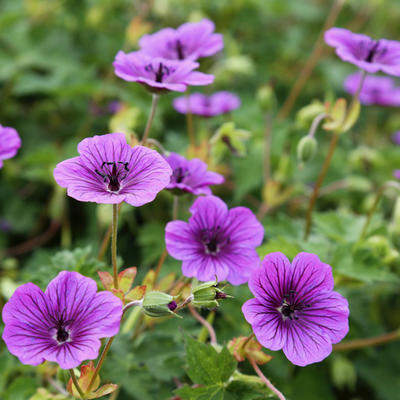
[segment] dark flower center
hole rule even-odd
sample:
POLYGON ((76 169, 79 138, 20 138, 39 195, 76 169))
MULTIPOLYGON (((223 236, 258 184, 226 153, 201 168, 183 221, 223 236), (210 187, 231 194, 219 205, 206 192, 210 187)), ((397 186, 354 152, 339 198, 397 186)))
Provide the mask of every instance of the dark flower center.
POLYGON ((225 232, 223 231, 219 225, 213 228, 201 229, 201 240, 205 248, 206 254, 210 254, 215 255, 219 253, 221 249, 226 245, 230 243, 230 238, 225 236, 225 232))
POLYGON ((95 171, 98 175, 102 177, 105 183, 109 182, 107 187, 110 192, 118 192, 120 189, 120 185, 121 181, 125 179, 129 170, 128 166, 129 162, 120 162, 122 161, 115 162, 111 162, 103 161, 101 168, 101 172, 99 169, 95 169, 95 171))
POLYGON ((175 72, 175 68, 166 66, 162 63, 160 62, 157 70, 154 69, 152 64, 148 64, 145 68, 146 72, 151 72, 153 73, 155 77, 155 81, 159 83, 162 83, 164 76, 167 76, 175 72))
POLYGON ((282 314, 284 320, 288 319, 293 320, 299 320, 299 313, 304 309, 311 306, 307 304, 304 304, 296 299, 296 292, 293 290, 289 290, 289 292, 284 295, 280 306, 277 310, 282 314))
POLYGON ((67 341, 69 337, 69 333, 62 327, 60 327, 57 329, 57 333, 56 335, 57 341, 61 343, 67 341))
POLYGON ((176 47, 175 47, 178 57, 179 60, 183 60, 184 58, 183 47, 179 39, 178 41, 177 39, 176 43, 176 47))
POLYGON ((185 168, 179 167, 180 168, 175 168, 173 171, 172 179, 177 183, 181 183, 184 179, 185 178, 190 175, 189 171, 185 168))
MULTIPOLYGON (((380 40, 374 41, 370 44, 368 44, 368 49, 367 54, 364 59, 365 62, 371 63, 375 62, 378 56, 382 56, 386 53, 387 49, 384 47, 380 47, 380 41, 378 41, 380 40)), ((361 42, 360 43, 360 47, 363 53, 366 45, 367 44, 363 41, 361 42)))

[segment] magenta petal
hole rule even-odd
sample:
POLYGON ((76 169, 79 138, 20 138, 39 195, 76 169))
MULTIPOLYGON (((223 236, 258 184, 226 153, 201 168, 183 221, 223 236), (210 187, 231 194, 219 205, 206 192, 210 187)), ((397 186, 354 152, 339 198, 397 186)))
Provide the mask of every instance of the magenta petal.
POLYGON ((13 128, 0 125, 0 169, 3 164, 2 160, 8 159, 14 157, 21 146, 21 140, 19 136, 17 131, 13 128))
POLYGON ((188 223, 181 221, 173 221, 168 223, 165 230, 166 234, 165 235, 166 247, 169 254, 173 257, 180 260, 184 260, 192 257, 192 255, 201 250, 201 246, 195 239, 191 228, 188 223))

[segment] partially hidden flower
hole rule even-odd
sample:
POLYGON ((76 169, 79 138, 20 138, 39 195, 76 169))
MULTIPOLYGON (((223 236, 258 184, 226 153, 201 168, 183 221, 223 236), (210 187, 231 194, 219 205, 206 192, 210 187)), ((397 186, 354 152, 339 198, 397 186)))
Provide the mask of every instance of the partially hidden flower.
POLYGON ((211 84, 215 76, 194 71, 199 65, 198 63, 190 60, 179 61, 175 60, 169 60, 162 58, 149 56, 140 51, 136 52, 126 53, 119 51, 116 56, 114 63, 115 73, 118 77, 127 81, 137 82, 146 86, 150 91, 158 93, 168 91, 184 92, 188 86, 199 86, 211 84))
POLYGON ((143 36, 139 41, 139 45, 142 51, 153 57, 161 57, 166 59, 179 60, 195 60, 201 57, 211 56, 219 51, 223 48, 223 35, 214 33, 215 27, 214 23, 208 19, 204 19, 196 23, 185 23, 176 29, 170 28, 163 29, 153 34, 143 36))
POLYGON ((396 131, 392 136, 392 140, 394 144, 400 145, 400 131, 396 131))
POLYGON ((393 175, 395 178, 400 180, 400 169, 396 169, 393 171, 393 175))
POLYGON ((207 196, 197 198, 190 209, 192 215, 188 222, 180 221, 172 221, 167 224, 165 240, 168 253, 173 257, 182 261, 182 274, 188 277, 196 277, 199 281, 225 280, 234 285, 238 285, 247 282, 253 270, 259 266, 259 257, 255 248, 261 244, 264 234, 264 229, 258 221, 252 211, 244 207, 236 207, 230 210, 220 198, 213 196, 207 196))
POLYGON ((21 145, 21 140, 17 132, 14 128, 10 127, 5 127, 0 124, 0 169, 3 165, 3 160, 11 158, 15 156, 17 152, 21 145))
POLYGON ((46 360, 58 363, 62 369, 69 369, 77 367, 83 360, 91 360, 97 358, 101 343, 100 338, 111 337, 118 333, 122 314, 122 301, 108 291, 97 292, 97 285, 95 281, 76 272, 62 271, 49 284, 44 293, 36 284, 28 283, 19 287, 14 293, 3 309, 2 316, 5 327, 2 336, 10 353, 18 357, 23 364, 38 365, 46 360))
POLYGON ((172 171, 165 159, 155 151, 142 146, 131 147, 127 142, 123 133, 111 133, 104 135, 85 139, 78 144, 79 156, 63 161, 57 165, 54 171, 55 180, 61 186, 67 188, 67 194, 77 200, 111 204, 116 204, 124 201, 134 206, 139 206, 153 201, 157 194, 168 185, 172 171))
POLYGON ((195 195, 199 195, 203 194, 207 195, 212 193, 209 186, 224 183, 224 177, 216 172, 208 171, 206 163, 197 158, 189 160, 179 154, 171 152, 168 157, 165 158, 173 171, 169 185, 165 188, 171 190, 191 193, 195 195))
POLYGON ((228 113, 236 109, 240 106, 240 101, 239 97, 232 93, 225 91, 221 91, 209 96, 199 93, 192 93, 189 97, 183 96, 175 99, 173 103, 174 108, 179 112, 183 114, 191 113, 197 115, 205 117, 212 117, 228 113))
POLYGON ((370 73, 374 73, 382 71, 390 75, 400 76, 400 42, 391 40, 384 39, 374 40, 366 35, 354 33, 346 29, 334 27, 326 31, 324 37, 327 44, 336 49, 336 54, 343 60, 353 64, 370 73))
MULTIPOLYGON (((400 87, 396 87, 394 80, 388 77, 367 75, 363 83, 359 96, 359 101, 365 105, 375 105, 396 107, 400 106, 400 87)), ((354 95, 358 89, 360 84, 361 73, 357 72, 348 76, 344 82, 344 88, 349 94, 354 95)))
POLYGON ((265 347, 274 351, 282 349, 286 356, 293 364, 302 366, 321 361, 331 353, 333 344, 342 340, 349 330, 348 322, 349 310, 347 300, 341 295, 333 290, 334 284, 331 267, 320 261, 316 255, 308 253, 299 253, 291 264, 284 254, 278 252, 267 255, 264 259, 261 268, 255 270, 249 280, 249 288, 255 297, 245 302, 242 308, 246 321, 250 323, 258 341, 265 347))

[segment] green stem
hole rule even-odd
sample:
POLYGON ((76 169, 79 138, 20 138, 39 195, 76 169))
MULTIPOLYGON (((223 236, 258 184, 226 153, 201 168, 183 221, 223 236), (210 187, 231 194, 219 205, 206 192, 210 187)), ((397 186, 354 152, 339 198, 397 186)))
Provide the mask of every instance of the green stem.
POLYGON ((351 340, 336 344, 333 345, 333 351, 341 351, 352 350, 362 348, 370 347, 387 343, 398 340, 400 339, 400 330, 392 332, 378 336, 363 339, 359 339, 351 340))
POLYGON ((77 390, 79 394, 81 399, 86 399, 86 397, 79 384, 77 380, 73 369, 70 369, 68 370, 69 372, 74 385, 77 390))
POLYGON ((312 218, 312 214, 315 203, 318 197, 319 191, 327 172, 339 138, 338 134, 334 133, 332 136, 329 149, 320 173, 318 177, 317 181, 314 187, 312 195, 309 202, 306 219, 306 223, 304 235, 304 240, 307 240, 311 229, 312 218))
POLYGON ((143 136, 142 140, 141 140, 140 144, 143 145, 146 143, 152 124, 155 114, 159 98, 159 94, 153 94, 152 97, 152 101, 150 113, 148 118, 143 136))
POLYGON ((270 181, 271 175, 271 145, 272 123, 272 112, 267 112, 265 116, 264 142, 263 166, 264 174, 264 186, 270 181))
POLYGON ((179 197, 176 195, 174 195, 173 198, 173 204, 172 219, 175 220, 178 218, 179 201, 179 197))
POLYGON ((186 120, 187 124, 187 128, 189 139, 189 143, 191 147, 195 147, 195 139, 193 123, 193 115, 191 111, 190 102, 190 92, 189 87, 188 87, 185 95, 187 104, 186 120))
POLYGON ((91 380, 87 388, 86 392, 89 394, 94 383, 96 378, 99 373, 104 362, 106 356, 108 352, 115 337, 116 336, 109 338, 102 352, 91 380))
POLYGON ((399 184, 396 182, 392 181, 388 181, 380 187, 381 188, 377 191, 375 199, 373 204, 371 208, 368 213, 367 218, 362 230, 359 240, 362 240, 365 236, 367 232, 370 223, 373 215, 375 212, 380 200, 384 193, 387 188, 392 187, 398 189, 400 189, 399 184))
POLYGON ((111 246, 112 266, 113 268, 114 286, 117 290, 118 288, 118 277, 117 256, 117 240, 118 218, 118 204, 113 204, 112 226, 111 241, 111 246))
POLYGON ((271 383, 269 379, 267 379, 253 359, 249 357, 248 359, 256 373, 269 389, 281 400, 286 400, 283 394, 271 383))

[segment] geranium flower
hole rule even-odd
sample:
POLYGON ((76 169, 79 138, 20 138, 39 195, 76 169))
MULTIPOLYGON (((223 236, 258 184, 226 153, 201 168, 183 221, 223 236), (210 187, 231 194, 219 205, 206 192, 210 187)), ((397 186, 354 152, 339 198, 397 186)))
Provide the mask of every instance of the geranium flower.
POLYGON ((77 200, 82 201, 89 201, 99 203, 116 204, 124 201, 134 206, 140 206, 154 200, 158 192, 165 188, 169 184, 172 171, 165 159, 155 151, 142 146, 131 147, 127 144, 124 133, 112 133, 85 139, 78 144, 79 156, 64 161, 58 164, 54 171, 55 180, 61 186, 67 188, 67 194, 77 200))
POLYGON ((167 224, 165 237, 167 250, 172 257, 182 261, 182 274, 188 277, 195 277, 201 281, 208 281, 217 279, 221 281, 226 280, 235 286, 247 282, 252 271, 259 266, 259 258, 255 248, 261 244, 264 234, 264 229, 250 209, 243 207, 236 207, 230 210, 222 200, 214 196, 198 197, 190 209, 192 215, 188 223, 181 221, 172 221, 167 224))
POLYGON ((240 99, 235 94, 225 91, 221 91, 209 96, 199 93, 194 93, 187 97, 184 96, 174 99, 173 106, 179 112, 183 114, 190 112, 193 114, 205 117, 211 117, 216 116, 230 112, 234 110, 240 106, 240 99))
POLYGON ((201 57, 211 56, 219 51, 223 48, 223 35, 214 33, 215 27, 214 23, 206 18, 201 21, 196 23, 185 23, 176 29, 170 28, 166 28, 150 35, 144 35, 139 41, 139 45, 142 51, 153 57, 161 57, 166 59, 179 60, 195 60, 201 57))
POLYGON ((393 176, 397 179, 400 179, 400 169, 395 169, 393 172, 393 176))
POLYGON ((169 60, 158 57, 152 57, 141 52, 137 52, 125 53, 120 50, 117 54, 114 62, 115 74, 122 79, 143 84, 151 91, 157 93, 165 91, 173 91, 184 92, 188 86, 199 86, 211 84, 214 79, 214 75, 205 74, 194 70, 200 65, 196 62, 188 60, 183 61, 169 60))
POLYGON ((97 358, 101 343, 100 338, 111 337, 118 333, 122 314, 122 302, 110 292, 106 291, 97 293, 97 285, 94 280, 83 276, 76 272, 63 271, 54 279, 50 282, 45 292, 35 285, 31 283, 24 284, 17 289, 3 308, 2 316, 5 326, 2 337, 11 353, 19 358, 23 364, 38 365, 46 360, 56 362, 64 369, 76 368, 82 361, 97 358))
MULTIPOLYGON (((359 99, 362 104, 369 105, 391 106, 396 107, 400 106, 400 87, 396 87, 394 80, 388 77, 380 76, 373 76, 369 75, 366 76, 361 90, 359 95, 359 99)), ((359 87, 361 75, 358 71, 356 73, 349 75, 344 82, 344 89, 353 96, 355 94, 359 87)))
POLYGON ((17 152, 21 145, 21 140, 17 132, 14 128, 10 127, 5 127, 0 124, 0 169, 3 165, 3 160, 11 158, 15 156, 17 152))
POLYGON ((354 33, 346 29, 333 27, 325 32, 325 42, 330 46, 336 48, 336 54, 343 60, 353 64, 370 73, 374 73, 382 71, 390 75, 400 76, 400 42, 386 39, 374 40, 368 36, 354 33))
POLYGON ((182 156, 176 153, 171 153, 166 159, 173 171, 169 185, 165 188, 169 189, 192 193, 195 195, 199 195, 203 194, 207 195, 212 193, 209 186, 224 183, 224 177, 218 173, 207 170, 207 164, 199 159, 188 160, 182 156))
POLYGON ((282 349, 286 356, 293 364, 302 366, 321 361, 331 353, 333 343, 337 343, 342 340, 349 330, 348 323, 349 308, 347 300, 333 289, 334 283, 330 266, 321 262, 316 255, 307 253, 299 253, 291 264, 284 254, 277 252, 268 255, 264 258, 261 268, 255 270, 249 280, 249 288, 255 297, 245 302, 242 309, 247 322, 251 324, 257 339, 262 345, 271 350, 278 350, 282 349))

